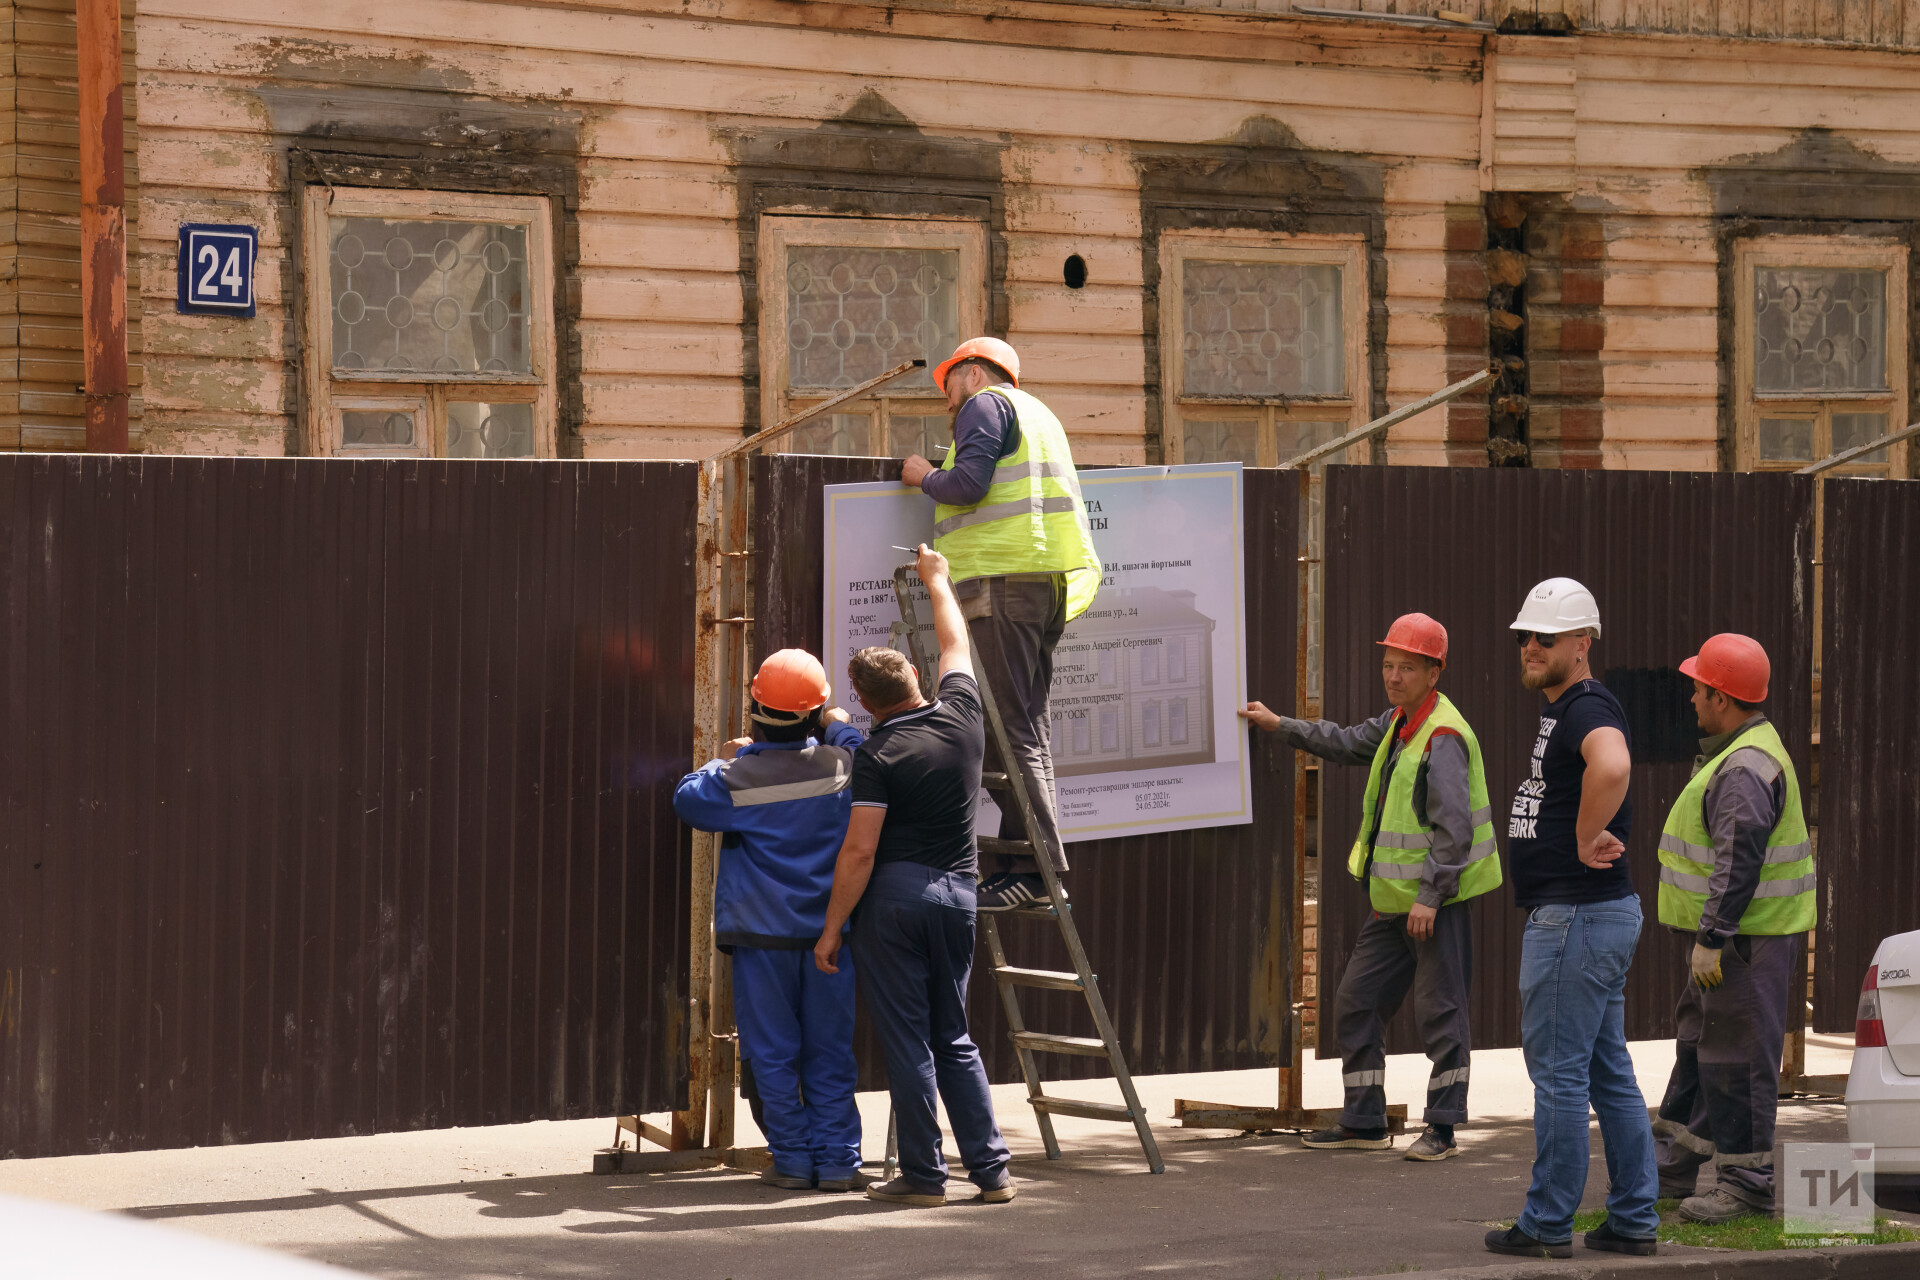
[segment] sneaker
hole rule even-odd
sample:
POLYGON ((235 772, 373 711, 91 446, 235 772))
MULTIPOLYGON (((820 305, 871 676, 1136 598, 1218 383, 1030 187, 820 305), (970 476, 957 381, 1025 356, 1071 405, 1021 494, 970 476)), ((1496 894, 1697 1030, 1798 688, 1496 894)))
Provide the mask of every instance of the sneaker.
POLYGON ((1709 1224, 1719 1224, 1733 1221, 1745 1216, 1758 1214, 1762 1211, 1735 1196, 1723 1187, 1715 1186, 1703 1195, 1690 1196, 1682 1201, 1678 1211, 1681 1217, 1691 1221, 1709 1224))
POLYGON ((1002 872, 989 877, 977 885, 977 912, 1004 912, 1026 907, 1051 905, 1051 900, 1043 877, 1037 873, 1022 873, 1002 872))
POLYGON ((810 1177, 805 1177, 783 1174, 773 1167, 762 1171, 759 1179, 762 1185, 787 1190, 811 1190, 814 1186, 814 1180, 810 1177))
POLYGON ((1403 1158, 1408 1160, 1432 1162, 1458 1156, 1461 1151, 1451 1134, 1444 1135, 1430 1125, 1426 1130, 1406 1151, 1403 1158))
POLYGON ((1583 1245, 1590 1249, 1640 1256, 1652 1256, 1658 1253, 1657 1239, 1652 1237, 1643 1238, 1620 1235, 1613 1230, 1610 1222, 1604 1222, 1599 1226, 1583 1235, 1583 1245))
POLYGON ((978 1198, 984 1203, 993 1204, 1007 1203, 1013 1200, 1017 1194, 1017 1186, 1009 1174, 1000 1186, 983 1190, 978 1198))
POLYGON ((1661 1179, 1658 1185, 1657 1196, 1661 1199, 1681 1200, 1693 1196, 1697 1183, 1693 1180, 1682 1181, 1661 1179))
POLYGON ((1331 1128, 1304 1135, 1300 1139, 1304 1146, 1317 1149, 1347 1149, 1378 1150, 1391 1148, 1392 1140, 1384 1129, 1374 1130, 1356 1130, 1341 1126, 1331 1128))
POLYGON ((1485 1237, 1485 1244, 1488 1250, 1500 1254, 1515 1256, 1554 1259, 1567 1259, 1571 1257, 1571 1240, 1556 1244, 1540 1241, 1523 1232, 1517 1225, 1511 1228, 1490 1230, 1485 1237))
POLYGON ((815 1185, 816 1189, 823 1193, 846 1193, 866 1188, 873 1181, 869 1175, 857 1171, 846 1178, 820 1178, 815 1185))
POLYGON ((919 1207, 939 1207, 946 1203, 944 1189, 932 1193, 916 1190, 903 1175, 883 1184, 874 1183, 866 1187, 865 1193, 868 1198, 878 1202, 919 1207))

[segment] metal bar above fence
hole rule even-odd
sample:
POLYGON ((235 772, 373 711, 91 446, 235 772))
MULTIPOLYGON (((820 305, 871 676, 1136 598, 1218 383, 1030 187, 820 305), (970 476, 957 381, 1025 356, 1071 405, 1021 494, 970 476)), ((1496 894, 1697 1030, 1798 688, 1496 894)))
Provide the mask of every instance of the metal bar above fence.
POLYGON ((1873 441, 1835 453, 1796 472, 1799 475, 1811 476, 1842 465, 1860 456, 1902 441, 1920 434, 1920 423, 1913 423, 1873 441))
POLYGON ((819 416, 873 391, 880 386, 917 368, 926 368, 926 359, 914 359, 902 363, 882 374, 797 413, 713 455, 714 460, 724 460, 762 446, 819 416))
POLYGON ((1305 468, 1325 457, 1358 443, 1487 383, 1497 376, 1497 371, 1490 368, 1448 386, 1423 399, 1391 412, 1347 434, 1282 463, 1282 468, 1305 468))

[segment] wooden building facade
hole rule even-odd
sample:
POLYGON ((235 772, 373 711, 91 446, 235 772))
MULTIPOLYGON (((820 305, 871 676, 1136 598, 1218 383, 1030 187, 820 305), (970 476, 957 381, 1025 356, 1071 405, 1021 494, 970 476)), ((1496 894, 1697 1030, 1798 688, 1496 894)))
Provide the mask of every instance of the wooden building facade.
MULTIPOLYGON (((940 355, 971 332, 1004 334, 1088 461, 1277 460, 1495 360, 1504 372, 1493 393, 1408 423, 1373 456, 1401 463, 1681 469, 1788 468, 1914 419, 1913 248, 1920 210, 1920 81, 1920 2, 1415 0, 1064 2, 1060 0, 412 0, 143 0, 126 8, 135 449, 173 454, 696 457, 910 354, 940 355), (179 228, 190 223, 257 228, 256 315, 182 315, 176 309, 179 228)), ((0 105, 8 268, 0 282, 0 448, 79 447, 78 258, 73 222, 72 11, 55 0, 8 0, 0 9, 11 77, 0 105)), ((937 449, 948 426, 942 401, 923 379, 826 419, 795 443, 805 451, 892 454, 937 449)), ((1861 473, 1912 475, 1903 446, 1861 473)))

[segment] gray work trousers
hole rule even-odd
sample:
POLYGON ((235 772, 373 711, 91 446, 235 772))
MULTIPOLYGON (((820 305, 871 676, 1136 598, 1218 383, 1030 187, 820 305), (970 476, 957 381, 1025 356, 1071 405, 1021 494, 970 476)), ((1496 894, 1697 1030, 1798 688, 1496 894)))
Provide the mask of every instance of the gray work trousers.
MULTIPOLYGON (((1034 840, 1048 849, 1056 872, 1069 868, 1058 829, 1050 739, 1049 696, 1053 673, 1053 654, 1066 625, 1067 592, 1063 573, 988 576, 966 580, 956 585, 956 596, 968 625, 973 664, 977 676, 988 683, 1016 759, 1010 765, 1024 777, 1038 827, 1034 840)), ((1025 839, 1011 800, 997 798, 1002 809, 1000 839, 1025 839)), ((982 866, 982 872, 1003 871, 1037 872, 1037 864, 1026 858, 1003 857, 998 867, 982 866)))
POLYGON ((1371 915, 1362 929, 1341 980, 1334 1006, 1335 1039, 1343 1062, 1344 1104, 1339 1124, 1352 1129, 1382 1129, 1387 1123, 1384 1084, 1384 1026, 1398 1011, 1411 987, 1423 1044, 1432 1063, 1424 1120, 1429 1124, 1455 1125, 1466 1123, 1471 1041, 1468 1002, 1472 963, 1472 930, 1467 905, 1457 903, 1438 908, 1431 937, 1421 942, 1408 935, 1406 915, 1371 915))
POLYGON ((1791 985, 1804 935, 1773 936, 1740 935, 1730 939, 1722 951, 1722 985, 1704 991, 1689 977, 1676 1008, 1676 1062, 1654 1126, 1656 1160, 1663 1193, 1692 1194, 1700 1166, 1717 1157, 1717 1185, 1757 1209, 1771 1212, 1774 1206, 1774 1139, 1780 1070, 1791 985))

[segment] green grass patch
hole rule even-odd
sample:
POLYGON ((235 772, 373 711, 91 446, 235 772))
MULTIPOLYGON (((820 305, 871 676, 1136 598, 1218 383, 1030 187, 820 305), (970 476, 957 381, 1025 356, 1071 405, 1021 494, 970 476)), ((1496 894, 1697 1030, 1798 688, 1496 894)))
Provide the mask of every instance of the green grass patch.
MULTIPOLYGON (((1793 1246, 1783 1235, 1783 1224, 1770 1215, 1751 1215, 1723 1224, 1705 1224, 1688 1221, 1678 1217, 1678 1200, 1662 1199, 1656 1206, 1662 1220, 1656 1236, 1661 1242, 1687 1246, 1748 1251, 1785 1249, 1793 1246)), ((1876 1235, 1870 1240, 1859 1240, 1863 1244, 1906 1243, 1920 1241, 1920 1229, 1882 1217, 1876 1220, 1876 1235)), ((1575 1236, 1600 1226, 1607 1219, 1604 1208, 1577 1212, 1574 1225, 1575 1236)))

